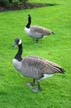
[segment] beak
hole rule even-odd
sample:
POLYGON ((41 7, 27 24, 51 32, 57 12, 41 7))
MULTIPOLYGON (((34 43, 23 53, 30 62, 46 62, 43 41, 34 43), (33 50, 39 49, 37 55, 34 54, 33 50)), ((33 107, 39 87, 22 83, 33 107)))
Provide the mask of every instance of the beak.
POLYGON ((16 45, 16 42, 14 42, 12 46, 13 47, 17 46, 16 45))

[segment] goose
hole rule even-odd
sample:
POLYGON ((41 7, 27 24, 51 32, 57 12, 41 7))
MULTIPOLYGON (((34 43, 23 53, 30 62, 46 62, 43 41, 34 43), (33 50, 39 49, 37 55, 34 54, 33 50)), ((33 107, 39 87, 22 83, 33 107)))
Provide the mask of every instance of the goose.
POLYGON ((31 78, 34 80, 31 82, 26 84, 30 87, 32 87, 32 91, 35 92, 41 91, 40 82, 41 79, 44 79, 50 76, 51 76, 56 73, 62 73, 63 74, 64 73, 64 69, 60 66, 57 64, 46 59, 42 58, 38 56, 27 56, 23 58, 22 57, 23 48, 22 47, 22 40, 20 38, 16 38, 14 41, 15 45, 19 46, 18 47, 18 51, 13 59, 13 64, 17 71, 18 71, 24 76, 26 76, 31 78), (35 82, 37 85, 37 87, 35 87, 35 82))
POLYGON ((31 26, 31 15, 29 13, 28 18, 28 22, 25 27, 25 31, 28 36, 31 37, 36 40, 37 43, 39 40, 40 39, 47 35, 47 36, 52 34, 56 34, 51 30, 40 26, 35 25, 31 26))

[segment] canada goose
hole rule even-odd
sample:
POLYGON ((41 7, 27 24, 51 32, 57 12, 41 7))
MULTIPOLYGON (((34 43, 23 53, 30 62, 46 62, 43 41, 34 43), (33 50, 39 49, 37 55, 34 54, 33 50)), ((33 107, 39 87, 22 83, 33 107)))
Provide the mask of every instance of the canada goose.
POLYGON ((42 38, 47 35, 47 36, 51 34, 56 34, 54 32, 49 29, 39 26, 36 25, 32 26, 31 25, 31 15, 28 15, 28 22, 25 28, 25 33, 26 31, 27 35, 35 39, 37 43, 39 39, 42 38))
POLYGON ((39 84, 40 79, 43 79, 46 75, 50 76, 48 75, 53 75, 55 73, 64 73, 64 69, 62 69, 59 65, 45 59, 35 56, 28 56, 24 58, 22 58, 22 40, 18 38, 16 38, 15 41, 15 45, 19 46, 18 47, 18 51, 13 60, 13 64, 16 69, 17 70, 22 74, 25 76, 27 76, 33 78, 33 82, 32 83, 28 83, 28 86, 31 86, 33 91, 36 92, 40 91, 41 90, 40 83, 39 84), (37 82, 37 86, 39 87, 35 88, 34 89, 35 81, 37 82))

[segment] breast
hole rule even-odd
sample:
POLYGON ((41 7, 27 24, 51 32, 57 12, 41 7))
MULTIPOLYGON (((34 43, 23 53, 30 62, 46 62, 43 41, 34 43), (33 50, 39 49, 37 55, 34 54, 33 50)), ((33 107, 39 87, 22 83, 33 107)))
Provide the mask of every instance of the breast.
POLYGON ((29 66, 27 62, 26 63, 24 59, 23 62, 19 62, 18 60, 14 59, 13 60, 13 64, 17 71, 19 71, 22 75, 33 78, 38 79, 42 76, 39 72, 38 69, 32 66, 29 66))
POLYGON ((42 34, 41 33, 34 30, 33 27, 29 28, 26 28, 25 26, 25 31, 27 34, 29 36, 33 38, 41 38, 42 36, 42 34))
POLYGON ((21 69, 21 62, 17 61, 19 60, 13 59, 13 64, 16 69, 19 70, 21 69))
POLYGON ((26 28, 25 26, 25 31, 29 36, 30 32, 30 28, 26 28))

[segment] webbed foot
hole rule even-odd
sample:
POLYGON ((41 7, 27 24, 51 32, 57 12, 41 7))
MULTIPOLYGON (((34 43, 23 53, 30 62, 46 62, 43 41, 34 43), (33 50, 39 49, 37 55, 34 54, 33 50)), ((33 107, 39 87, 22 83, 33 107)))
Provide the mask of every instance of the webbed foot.
POLYGON ((32 88, 32 91, 35 92, 40 92, 42 90, 38 88, 32 88))
POLYGON ((27 86, 31 88, 34 86, 32 82, 30 82, 26 83, 27 86))

